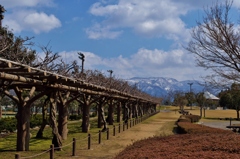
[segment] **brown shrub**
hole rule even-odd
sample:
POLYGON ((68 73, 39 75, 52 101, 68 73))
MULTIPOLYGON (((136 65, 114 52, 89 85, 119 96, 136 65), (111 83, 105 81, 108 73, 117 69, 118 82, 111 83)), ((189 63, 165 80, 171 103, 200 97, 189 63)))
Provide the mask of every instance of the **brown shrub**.
POLYGON ((198 124, 191 123, 191 121, 197 121, 199 120, 197 116, 190 116, 182 115, 178 120, 177 124, 181 131, 187 134, 181 134, 164 137, 154 137, 143 140, 138 141, 129 146, 115 157, 115 159, 176 159, 200 159, 198 158, 207 159, 235 159, 240 158, 240 143, 239 145, 240 136, 232 131, 214 128, 198 124))
POLYGON ((236 134, 232 133, 227 135, 222 133, 218 134, 209 133, 205 133, 201 135, 192 134, 174 135, 166 137, 154 137, 144 140, 133 143, 133 145, 129 146, 123 151, 116 156, 115 159, 137 159, 135 158, 142 159, 150 158, 167 159, 176 159, 174 158, 183 159, 196 159, 201 158, 206 159, 204 158, 211 159, 227 159, 240 158, 240 146, 238 143, 240 136, 236 134))

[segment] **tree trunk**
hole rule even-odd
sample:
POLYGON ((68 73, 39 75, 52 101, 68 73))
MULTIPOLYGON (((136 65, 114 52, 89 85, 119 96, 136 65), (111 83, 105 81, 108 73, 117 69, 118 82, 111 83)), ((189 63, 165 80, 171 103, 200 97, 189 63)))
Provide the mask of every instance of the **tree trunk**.
POLYGON ((29 150, 30 132, 30 107, 29 105, 19 104, 18 107, 18 111, 16 115, 17 123, 17 151, 27 151, 29 150))
POLYGON ((50 103, 51 101, 50 106, 50 115, 49 119, 50 118, 49 122, 52 129, 53 139, 52 138, 52 143, 56 149, 57 150, 61 150, 62 143, 62 139, 60 135, 59 134, 57 126, 56 117, 56 109, 57 105, 56 92, 53 92, 52 94, 51 92, 50 103))
POLYGON ((123 119, 126 124, 127 123, 129 119, 129 109, 126 102, 125 104, 124 102, 124 109, 123 116, 124 114, 123 119))
POLYGON ((102 116, 101 118, 102 114, 102 107, 100 102, 99 102, 97 107, 98 115, 98 128, 101 128, 103 123, 102 124, 103 120, 102 122, 102 116))
POLYGON ((68 130, 67 126, 68 120, 68 107, 67 100, 70 94, 70 92, 68 92, 63 96, 62 92, 58 92, 59 101, 58 106, 59 110, 58 123, 58 131, 64 141, 65 140, 67 139, 68 130))
POLYGON ((128 114, 130 121, 132 118, 132 104, 129 104, 129 108, 128 106, 129 110, 129 114, 128 114))
POLYGON ((117 107, 117 122, 121 122, 121 118, 122 110, 121 102, 118 102, 117 107))
POLYGON ((0 105, 0 120, 2 117, 2 107, 0 105))
POLYGON ((239 120, 239 112, 240 110, 236 110, 237 112, 237 120, 239 120))
POLYGON ((138 112, 139 108, 138 110, 139 105, 138 102, 135 106, 135 118, 138 118, 139 114, 139 110, 138 112))
POLYGON ((82 114, 82 107, 80 103, 78 107, 78 113, 77 111, 78 115, 80 115, 82 114))
POLYGON ((200 117, 202 117, 202 111, 203 107, 201 105, 200 107, 200 117))
POLYGON ((108 112, 107 123, 108 121, 109 125, 113 125, 114 120, 113 117, 114 114, 113 109, 113 103, 112 99, 110 100, 108 106, 109 104, 108 112))
POLYGON ((104 105, 105 101, 99 101, 98 104, 98 128, 101 128, 103 124, 106 129, 107 127, 106 126, 106 122, 104 109, 104 105))
POLYGON ((37 134, 36 137, 37 138, 41 139, 42 137, 43 139, 43 132, 47 124, 47 120, 45 119, 43 119, 40 129, 39 129, 37 134))
POLYGON ((60 103, 58 103, 59 105, 59 109, 58 124, 58 129, 59 133, 64 141, 65 140, 67 139, 68 130, 67 125, 68 121, 67 116, 68 118, 68 111, 67 106, 60 103))
POLYGON ((143 107, 142 109, 143 105, 142 102, 139 107, 140 116, 142 117, 143 115, 143 107))
POLYGON ((43 138, 43 132, 45 128, 45 127, 47 124, 47 109, 50 98, 49 97, 49 95, 47 99, 45 99, 44 104, 42 107, 42 123, 40 128, 36 136, 36 138, 43 138))
POLYGON ((135 110, 135 103, 133 103, 132 106, 132 112, 131 110, 132 114, 132 118, 135 118, 136 113, 135 110))
POLYGON ((203 108, 204 113, 204 117, 206 117, 205 114, 206 108, 203 108))
POLYGON ((82 121, 82 132, 83 132, 87 133, 89 129, 89 120, 90 106, 87 101, 86 103, 83 107, 83 111, 82 114, 83 112, 82 121))
POLYGON ((107 129, 107 123, 105 117, 104 108, 103 103, 104 105, 104 102, 100 102, 98 106, 98 115, 99 113, 98 118, 99 116, 98 121, 98 128, 102 128, 101 127, 103 123, 103 127, 102 132, 106 131, 107 129))

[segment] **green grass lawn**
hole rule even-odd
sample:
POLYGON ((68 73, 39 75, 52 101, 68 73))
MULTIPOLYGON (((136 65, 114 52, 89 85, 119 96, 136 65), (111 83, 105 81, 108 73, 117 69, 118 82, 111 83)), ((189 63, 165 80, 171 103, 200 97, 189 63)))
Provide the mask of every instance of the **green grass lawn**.
MULTIPOLYGON (((47 126, 44 131, 43 135, 44 137, 43 139, 39 139, 35 138, 36 135, 38 131, 33 129, 29 132, 31 132, 30 147, 30 151, 16 152, 16 133, 13 133, 3 138, 0 138, 0 157, 1 159, 5 159, 14 158, 14 157, 16 153, 20 154, 21 157, 26 157, 33 156, 40 153, 43 153, 43 154, 37 157, 38 159, 45 158, 49 158, 49 153, 44 153, 46 151, 49 149, 52 141, 52 136, 51 127, 47 126)), ((68 129, 69 131, 67 140, 63 140, 63 146, 62 151, 56 151, 56 155, 60 156, 65 155, 66 155, 67 152, 71 157, 72 150, 72 146, 73 138, 75 138, 77 142, 77 149, 87 149, 88 143, 88 133, 83 133, 82 134, 80 124, 81 126, 81 122, 75 122, 77 121, 71 122, 71 120, 68 124, 68 129)), ((90 131, 88 132, 92 135, 91 140, 92 138, 92 144, 97 143, 98 143, 98 136, 100 128, 97 128, 96 118, 90 121, 91 127, 90 131)), ((102 133, 102 140, 106 140, 107 138, 106 132, 102 133)), ((109 126, 110 131, 111 130, 113 126, 109 126)))

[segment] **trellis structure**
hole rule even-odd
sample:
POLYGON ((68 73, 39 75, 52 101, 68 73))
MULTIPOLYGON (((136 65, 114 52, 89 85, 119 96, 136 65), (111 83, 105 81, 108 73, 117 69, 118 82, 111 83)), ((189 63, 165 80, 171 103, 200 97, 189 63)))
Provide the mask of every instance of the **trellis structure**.
MULTIPOLYGON (((83 119, 84 123, 88 123, 89 108, 92 102, 97 102, 102 104, 107 101, 102 99, 107 99, 109 109, 110 125, 113 120, 111 119, 113 112, 114 104, 117 104, 117 119, 120 120, 121 112, 125 110, 125 114, 133 113, 137 118, 138 114, 142 115, 148 111, 156 111, 156 106, 157 102, 150 99, 146 99, 113 89, 103 87, 84 82, 83 80, 76 79, 64 76, 22 64, 0 58, 0 77, 1 93, 8 96, 17 103, 18 111, 16 116, 17 120, 17 150, 22 151, 29 150, 30 128, 30 109, 34 101, 35 101, 45 95, 49 97, 51 112, 50 110, 51 125, 54 135, 53 140, 58 143, 59 136, 64 139, 67 137, 67 105, 81 96, 83 100, 83 119), (56 122, 56 113, 57 101, 59 108, 58 113, 59 117, 58 124, 56 122), (9 92, 9 90, 14 90, 14 94, 9 92), (121 108, 127 108, 122 110, 121 108)), ((83 131, 87 131, 85 126, 83 126, 83 131)), ((99 115, 101 112, 101 108, 99 105, 99 115)), ((99 118, 99 123, 103 119, 99 118)))

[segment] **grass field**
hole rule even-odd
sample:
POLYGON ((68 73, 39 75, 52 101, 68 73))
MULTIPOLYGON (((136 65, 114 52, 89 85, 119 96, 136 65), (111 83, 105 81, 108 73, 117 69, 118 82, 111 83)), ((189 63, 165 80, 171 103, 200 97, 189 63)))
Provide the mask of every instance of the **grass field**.
MULTIPOLYGON (((160 109, 163 111, 132 127, 120 133, 119 134, 117 130, 115 136, 112 135, 113 131, 113 127, 111 126, 109 127, 110 131, 110 140, 106 140, 106 133, 102 133, 102 143, 98 145, 98 134, 99 128, 93 128, 96 127, 96 121, 91 121, 91 128, 90 132, 93 138, 92 145, 90 150, 87 149, 87 133, 80 133, 80 123, 74 122, 68 124, 69 132, 68 139, 63 142, 63 147, 62 151, 57 151, 54 155, 58 158, 70 158, 72 153, 72 139, 76 137, 77 143, 77 150, 76 154, 82 159, 95 158, 111 158, 113 157, 127 146, 138 140, 158 135, 165 136, 173 134, 174 124, 180 115, 177 111, 178 107, 164 107, 160 109)), ((40 153, 43 153, 42 155, 32 158, 44 159, 49 157, 49 153, 44 153, 44 152, 50 148, 51 141, 52 137, 50 128, 46 128, 44 132, 44 139, 36 139, 35 136, 38 130, 31 130, 32 137, 30 141, 30 151, 26 152, 16 152, 16 133, 12 134, 4 138, 0 138, 0 158, 5 159, 14 158, 15 153, 19 153, 23 157, 33 156, 40 153)), ((236 118, 236 110, 205 110, 205 120, 211 119, 226 118, 236 118)), ((191 108, 185 107, 191 114, 199 115, 200 113, 199 109, 195 106, 193 110, 189 109, 191 108)), ((118 123, 114 124, 118 126, 118 123)))

